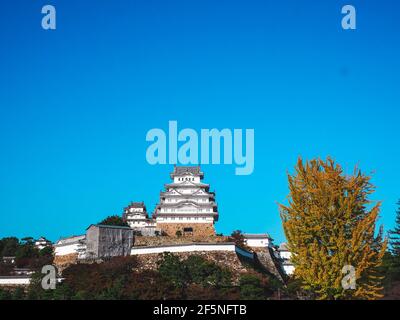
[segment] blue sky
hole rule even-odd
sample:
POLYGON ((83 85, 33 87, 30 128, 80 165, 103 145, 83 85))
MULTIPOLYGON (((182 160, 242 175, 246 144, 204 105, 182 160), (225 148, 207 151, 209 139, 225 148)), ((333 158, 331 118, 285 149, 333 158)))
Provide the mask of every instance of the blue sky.
POLYGON ((305 158, 333 156, 349 173, 356 164, 366 173, 374 172, 373 182, 378 188, 372 199, 383 201, 380 223, 387 229, 393 227, 396 203, 400 196, 399 144, 400 70, 400 4, 395 0, 339 1, 290 0, 280 1, 210 1, 144 0, 140 1, 60 0, 33 1, 11 0, 1 2, 3 16, 0 23, 0 236, 46 236, 54 241, 61 236, 83 233, 86 227, 108 215, 121 213, 123 207, 131 201, 145 201, 149 210, 153 210, 163 186, 169 179, 170 165, 151 166, 146 161, 146 132, 153 128, 167 129, 169 120, 177 120, 180 128, 231 128, 255 128, 255 172, 249 176, 234 176, 234 165, 204 165, 205 179, 216 192, 220 215, 216 231, 228 233, 237 228, 247 232, 269 232, 278 243, 284 239, 277 203, 284 202, 288 193, 286 173, 291 171, 299 155, 305 158), (357 31, 341 30, 341 7, 349 2, 357 8, 357 31), (57 9, 57 30, 47 32, 41 28, 41 7, 52 3, 57 9))

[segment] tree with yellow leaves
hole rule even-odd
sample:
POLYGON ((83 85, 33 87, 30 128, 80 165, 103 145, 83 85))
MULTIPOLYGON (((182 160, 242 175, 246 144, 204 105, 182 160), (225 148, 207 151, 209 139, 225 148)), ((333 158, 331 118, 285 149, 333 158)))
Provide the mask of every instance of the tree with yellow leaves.
POLYGON ((342 168, 330 158, 326 160, 316 159, 305 163, 299 158, 293 175, 288 174, 289 188, 288 205, 280 205, 281 217, 289 248, 292 253, 292 261, 295 267, 294 278, 301 280, 303 289, 312 293, 316 299, 376 299, 381 297, 382 288, 381 284, 382 278, 376 269, 380 266, 387 246, 387 239, 382 239, 382 228, 375 237, 375 229, 381 202, 374 203, 367 198, 376 190, 370 182, 371 177, 363 174, 356 167, 353 174, 349 176, 344 174, 342 168))

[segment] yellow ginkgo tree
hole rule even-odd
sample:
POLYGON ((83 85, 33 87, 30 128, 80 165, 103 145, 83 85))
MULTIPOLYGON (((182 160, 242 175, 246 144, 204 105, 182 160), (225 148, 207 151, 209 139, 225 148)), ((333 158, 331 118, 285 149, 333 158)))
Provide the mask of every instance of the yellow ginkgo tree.
POLYGON ((318 299, 376 299, 381 297, 382 287, 382 277, 377 270, 380 265, 387 246, 387 240, 382 238, 382 228, 376 234, 376 224, 380 208, 380 202, 374 203, 368 197, 376 190, 370 182, 370 176, 364 175, 356 167, 352 175, 346 175, 341 167, 330 158, 326 160, 316 159, 304 162, 299 158, 293 175, 288 174, 289 190, 288 205, 280 205, 281 217, 289 248, 292 253, 292 261, 295 267, 294 277, 301 281, 303 289, 311 293, 318 299))

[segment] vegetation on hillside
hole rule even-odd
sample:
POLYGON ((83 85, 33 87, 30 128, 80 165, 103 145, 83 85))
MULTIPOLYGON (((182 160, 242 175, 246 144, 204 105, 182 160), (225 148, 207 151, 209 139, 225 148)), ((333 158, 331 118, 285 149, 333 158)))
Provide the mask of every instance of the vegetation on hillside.
POLYGON ((231 272, 199 256, 193 255, 184 260, 180 260, 175 254, 164 254, 158 265, 158 269, 153 271, 146 270, 141 271, 135 257, 117 257, 102 263, 70 265, 63 273, 64 281, 53 290, 43 290, 40 284, 40 273, 36 274, 26 293, 0 290, 0 299, 12 299, 17 297, 28 299, 107 299, 162 299, 202 299, 206 300, 217 299, 270 299, 273 294, 270 284, 270 280, 267 276, 254 272, 241 275, 238 284, 234 282, 231 272))
POLYGON ((33 238, 29 237, 23 238, 20 240, 15 237, 8 237, 0 239, 0 257, 15 257, 15 265, 11 265, 10 263, 6 263, 2 260, 0 260, 0 276, 8 275, 13 271, 14 267, 21 268, 27 268, 31 269, 36 270, 40 268, 44 265, 52 264, 53 260, 53 251, 51 247, 46 247, 40 250, 34 246, 33 238))

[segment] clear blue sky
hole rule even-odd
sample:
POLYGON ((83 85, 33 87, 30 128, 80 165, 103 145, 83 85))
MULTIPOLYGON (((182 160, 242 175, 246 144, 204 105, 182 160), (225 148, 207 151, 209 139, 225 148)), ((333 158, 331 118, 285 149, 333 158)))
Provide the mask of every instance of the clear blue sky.
POLYGON ((168 120, 177 120, 180 128, 255 128, 255 172, 250 176, 234 176, 234 166, 202 166, 206 180, 216 192, 220 215, 217 231, 227 233, 237 228, 247 232, 268 232, 279 242, 284 239, 277 203, 284 202, 288 193, 286 172, 292 170, 299 155, 305 158, 332 156, 350 172, 356 163, 366 173, 375 172, 373 182, 378 188, 372 199, 383 201, 380 223, 387 229, 393 227, 396 203, 400 195, 399 145, 400 101, 400 2, 393 0, 310 1, 162 0, 121 1, 79 0, 9 0, 1 2, 0 38, 0 236, 46 236, 54 241, 61 236, 83 233, 86 227, 108 215, 119 214, 129 201, 145 201, 149 210, 153 210, 164 183, 168 182, 171 166, 150 166, 145 159, 147 130, 158 127, 167 129, 168 120), (341 30, 341 7, 349 2, 357 8, 357 31, 341 30), (52 3, 57 8, 57 30, 48 32, 41 28, 41 6, 52 3))

